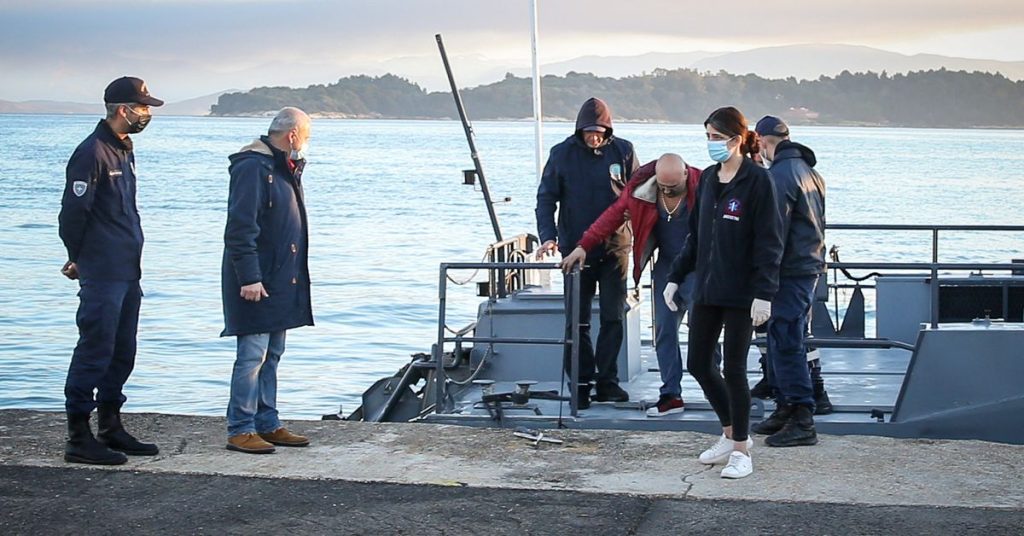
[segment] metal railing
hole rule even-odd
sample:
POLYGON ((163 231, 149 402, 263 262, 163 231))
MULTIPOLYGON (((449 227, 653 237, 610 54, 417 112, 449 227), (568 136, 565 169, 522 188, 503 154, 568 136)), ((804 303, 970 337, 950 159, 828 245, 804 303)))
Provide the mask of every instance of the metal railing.
POLYGON ((453 270, 487 270, 491 273, 503 274, 513 271, 524 273, 531 271, 560 269, 560 264, 554 263, 480 262, 482 263, 444 263, 440 264, 439 285, 439 302, 437 340, 432 352, 435 366, 435 413, 443 413, 442 403, 445 399, 448 381, 447 373, 444 367, 444 343, 454 343, 459 346, 463 343, 498 344, 502 343, 519 344, 562 345, 570 354, 570 414, 575 418, 578 414, 579 353, 580 307, 579 302, 580 272, 578 266, 565 275, 566 288, 569 292, 565 299, 567 320, 567 328, 565 337, 558 339, 465 336, 461 331, 451 336, 445 336, 446 323, 447 284, 450 279, 448 273, 453 270))
MULTIPOLYGON (((956 270, 969 271, 976 270, 1019 271, 1024 273, 1024 263, 938 263, 939 235, 940 231, 955 232, 973 231, 1002 232, 1024 232, 1024 226, 1016 225, 944 225, 880 224, 826 224, 826 230, 883 231, 931 232, 931 263, 843 262, 828 262, 826 268, 838 270, 875 270, 880 269, 929 271, 932 281, 938 281, 938 270, 956 270)), ((930 323, 932 328, 937 327, 939 316, 939 284, 930 285, 930 323)), ((653 320, 654 316, 654 300, 663 298, 654 294, 654 283, 643 287, 650 289, 651 303, 650 312, 652 320, 651 325, 651 339, 656 340, 656 324, 653 320)), ((854 288, 869 289, 874 285, 840 283, 834 279, 828 285, 829 290, 854 288)), ((648 270, 653 281, 653 263, 648 270)))
MULTIPOLYGON (((931 233, 932 245, 931 263, 911 262, 831 262, 826 265, 828 269, 843 270, 905 270, 926 271, 930 272, 930 325, 932 329, 938 328, 939 314, 939 271, 965 271, 986 270, 1018 272, 1024 270, 1024 263, 938 263, 938 241, 940 231, 971 232, 983 231, 1012 232, 1024 232, 1024 226, 1014 225, 912 225, 890 224, 826 224, 826 230, 883 231, 926 231, 931 233)), ((833 282, 829 286, 834 288, 837 282, 833 282)))
POLYGON ((938 240, 940 231, 991 231, 1014 232, 1024 232, 1024 226, 1010 225, 925 225, 903 224, 826 224, 826 230, 885 230, 908 231, 931 231, 932 245, 932 263, 938 263, 938 240))
MULTIPOLYGON (((515 263, 527 261, 539 243, 538 237, 530 234, 521 234, 514 237, 497 242, 489 246, 485 258, 486 263, 515 263)), ((521 269, 492 268, 488 269, 487 296, 492 299, 507 297, 508 295, 521 289, 531 282, 529 275, 532 271, 521 269)))

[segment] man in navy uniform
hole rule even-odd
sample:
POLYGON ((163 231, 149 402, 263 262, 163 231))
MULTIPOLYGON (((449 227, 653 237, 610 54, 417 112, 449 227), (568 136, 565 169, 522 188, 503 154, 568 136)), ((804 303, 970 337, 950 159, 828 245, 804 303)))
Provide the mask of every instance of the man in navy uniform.
POLYGON ((823 178, 814 168, 817 162, 814 152, 809 148, 790 139, 788 126, 778 117, 766 116, 757 122, 755 129, 761 140, 762 158, 769 170, 774 184, 783 225, 784 250, 780 267, 779 288, 773 300, 767 332, 767 367, 777 393, 777 409, 765 420, 752 426, 752 432, 768 435, 764 444, 775 447, 813 445, 818 442, 813 417, 820 394, 824 392, 823 382, 815 381, 812 377, 813 365, 808 366, 808 352, 804 340, 817 281, 825 271, 825 184, 823 178))
POLYGON ((126 399, 121 389, 134 368, 139 310, 142 293, 140 285, 143 236, 136 201, 135 159, 130 134, 141 133, 151 120, 150 107, 161 106, 164 102, 151 96, 144 82, 139 78, 123 77, 109 83, 104 94, 106 116, 76 149, 67 164, 66 181, 59 218, 59 233, 69 256, 61 272, 70 279, 79 281, 79 306, 76 318, 79 334, 66 379, 65 390, 68 435, 64 460, 75 463, 114 465, 127 462, 126 455, 154 455, 158 453, 157 445, 140 442, 125 430, 120 420, 120 410, 126 399), (93 436, 89 422, 94 407, 98 413, 97 436, 93 436))

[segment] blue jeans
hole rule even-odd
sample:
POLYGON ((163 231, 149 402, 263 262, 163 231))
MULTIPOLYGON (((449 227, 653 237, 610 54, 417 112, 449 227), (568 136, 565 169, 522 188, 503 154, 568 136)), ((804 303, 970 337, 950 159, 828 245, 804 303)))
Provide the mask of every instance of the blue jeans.
POLYGON ((676 294, 675 300, 678 310, 674 312, 670 310, 664 300, 663 295, 670 269, 670 258, 667 262, 659 262, 655 264, 652 276, 655 332, 655 347, 662 384, 659 394, 680 397, 683 366, 679 342, 679 329, 684 314, 689 306, 689 297, 687 281, 680 287, 676 294))
POLYGON ((810 308, 814 295, 814 289, 817 276, 781 277, 778 290, 772 303, 772 315, 768 323, 767 336, 767 357, 773 384, 787 404, 809 406, 813 411, 814 407, 813 390, 806 355, 804 340, 810 308))
POLYGON ((230 397, 227 410, 228 432, 229 437, 245 433, 269 433, 281 427, 276 406, 277 382, 277 370, 280 359, 285 349, 286 330, 276 332, 237 336, 237 354, 233 369, 230 390, 230 397))
MULTIPOLYGON (((659 394, 680 397, 683 365, 679 342, 679 329, 684 312, 689 326, 692 317, 692 296, 695 279, 693 273, 688 274, 677 292, 675 301, 678 310, 674 312, 668 308, 663 298, 664 290, 670 270, 671 258, 667 258, 664 262, 655 263, 652 276, 653 298, 654 302, 655 348, 662 384, 659 394)), ((717 368, 721 366, 721 346, 716 344, 713 356, 713 362, 717 368)))
POLYGON ((80 336, 72 357, 65 384, 66 412, 74 414, 88 414, 95 408, 97 402, 121 405, 126 399, 122 391, 123 386, 133 369, 136 355, 136 337, 142 293, 139 281, 117 281, 81 280, 79 293, 80 303, 76 318, 80 336))

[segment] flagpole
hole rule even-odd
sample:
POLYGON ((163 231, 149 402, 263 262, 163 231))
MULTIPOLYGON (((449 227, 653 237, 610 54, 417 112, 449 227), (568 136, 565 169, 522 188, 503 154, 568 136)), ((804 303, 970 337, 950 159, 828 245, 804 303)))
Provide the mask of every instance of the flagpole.
POLYGON ((538 0, 530 0, 531 30, 532 81, 535 145, 536 178, 539 183, 543 170, 544 161, 543 152, 542 119, 540 71, 538 57, 538 0))

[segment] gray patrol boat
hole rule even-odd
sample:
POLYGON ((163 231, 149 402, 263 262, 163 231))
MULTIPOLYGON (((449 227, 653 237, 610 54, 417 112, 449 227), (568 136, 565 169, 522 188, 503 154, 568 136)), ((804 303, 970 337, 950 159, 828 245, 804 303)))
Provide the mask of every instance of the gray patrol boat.
MULTIPOLYGON (((965 231, 1024 231, 1023 226, 829 225, 830 237, 842 230, 882 232, 930 232, 933 238, 932 262, 906 263, 829 263, 830 275, 870 269, 869 277, 827 277, 813 306, 812 336, 806 341, 819 353, 834 411, 814 418, 819 433, 985 440, 1024 445, 1024 261, 1001 264, 937 263, 938 233, 965 231), (874 334, 866 334, 865 292, 874 293, 874 334), (850 294, 838 329, 833 319, 840 309, 840 289, 850 294)), ((557 264, 508 261, 531 258, 536 237, 524 234, 491 246, 486 263, 442 263, 439 273, 437 341, 429 352, 418 354, 393 376, 379 380, 363 394, 361 406, 348 418, 369 421, 409 421, 477 426, 599 428, 720 432, 720 424, 695 381, 684 374, 684 413, 648 418, 645 409, 655 403, 661 381, 651 338, 641 324, 642 301, 630 300, 624 312, 625 338, 617 360, 621 384, 634 400, 626 403, 593 403, 587 410, 576 409, 574 379, 578 377, 578 355, 574 339, 579 329, 577 301, 544 283, 544 274, 557 269, 557 264), (458 329, 448 329, 445 318, 450 274, 466 270, 487 270, 488 280, 477 285, 486 298, 479 306, 476 321, 458 329), (572 356, 572 375, 563 373, 563 352, 572 356)), ((757 361, 765 340, 756 338, 749 357, 748 370, 761 376, 757 361)), ((772 403, 754 399, 751 418, 755 421, 773 410, 772 403)), ((564 276, 570 290, 576 283, 575 274, 564 276)))
MULTIPOLYGON (((1024 259, 1001 263, 939 263, 939 233, 978 232, 1024 232, 1024 226, 994 225, 831 225, 827 226, 833 253, 826 276, 819 282, 808 343, 819 353, 834 412, 814 417, 817 431, 828 434, 850 434, 916 438, 975 439, 1024 445, 1024 259), (932 242, 931 258, 916 262, 839 262, 836 245, 844 231, 879 233, 929 233, 932 242), (867 333, 866 292, 873 296, 874 333, 867 333)), ((579 310, 577 273, 564 275, 568 296, 548 283, 558 264, 532 262, 537 237, 525 234, 503 240, 468 120, 439 35, 438 43, 476 168, 463 173, 467 185, 479 181, 496 239, 482 263, 441 263, 438 278, 437 338, 430 351, 418 354, 395 375, 381 379, 363 393, 361 406, 346 418, 353 420, 538 428, 598 428, 721 432, 718 420, 696 382, 684 373, 684 413, 648 418, 646 408, 656 402, 661 381, 651 337, 644 337, 640 312, 645 304, 639 299, 628 300, 624 313, 625 337, 617 360, 621 386, 632 396, 629 403, 594 403, 584 411, 577 408, 579 310), (452 273, 484 269, 488 281, 477 283, 481 302, 474 322, 459 328, 448 327, 446 306, 452 273), (569 356, 571 374, 563 371, 563 356, 569 356)), ((773 403, 753 399, 751 419, 755 422, 773 410, 773 403)), ((755 339, 748 361, 748 370, 759 374, 758 360, 765 340, 755 339)))

